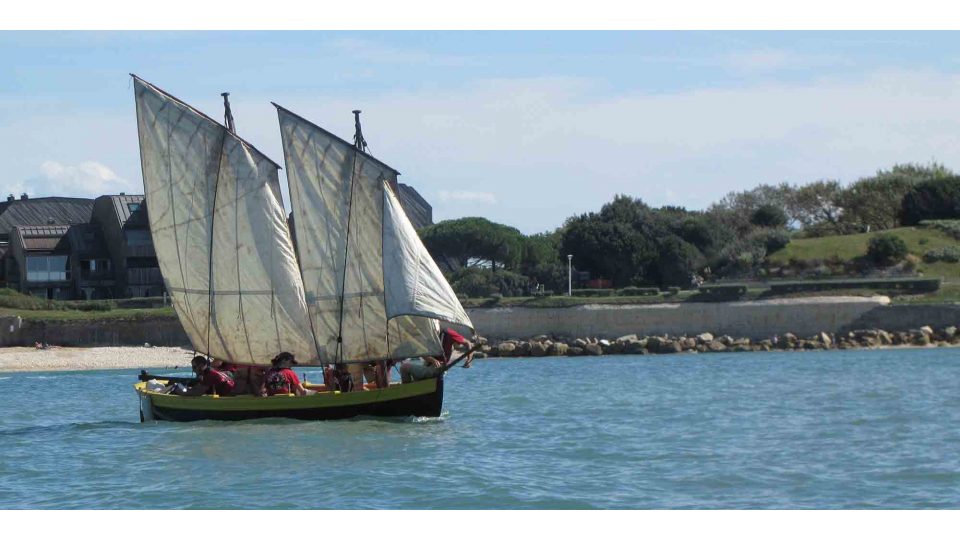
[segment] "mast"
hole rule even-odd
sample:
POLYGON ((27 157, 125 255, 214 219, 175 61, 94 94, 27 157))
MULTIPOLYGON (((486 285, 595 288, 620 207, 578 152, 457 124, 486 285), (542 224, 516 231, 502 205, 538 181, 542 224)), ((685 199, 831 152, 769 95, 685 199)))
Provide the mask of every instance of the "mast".
POLYGON ((236 134, 235 124, 230 105, 228 97, 230 92, 224 92, 220 94, 223 98, 225 111, 224 114, 225 124, 227 128, 231 133, 236 134))
POLYGON ((362 111, 360 110, 353 110, 352 112, 355 118, 355 126, 354 145, 356 149, 362 152, 368 152, 366 151, 368 145, 364 138, 362 133, 361 124, 359 116, 362 111))

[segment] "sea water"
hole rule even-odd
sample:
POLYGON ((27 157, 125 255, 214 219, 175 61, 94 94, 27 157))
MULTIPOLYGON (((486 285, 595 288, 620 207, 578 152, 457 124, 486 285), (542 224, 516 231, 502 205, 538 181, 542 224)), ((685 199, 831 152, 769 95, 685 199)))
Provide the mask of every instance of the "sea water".
MULTIPOLYGON (((447 378, 443 417, 436 419, 358 419, 329 422, 266 420, 237 422, 139 423, 134 371, 0 373, 0 508, 496 508, 513 509, 630 508, 960 508, 960 349, 890 350, 477 360, 471 369, 453 369, 447 378)), ((314 381, 318 372, 301 369, 314 381)))

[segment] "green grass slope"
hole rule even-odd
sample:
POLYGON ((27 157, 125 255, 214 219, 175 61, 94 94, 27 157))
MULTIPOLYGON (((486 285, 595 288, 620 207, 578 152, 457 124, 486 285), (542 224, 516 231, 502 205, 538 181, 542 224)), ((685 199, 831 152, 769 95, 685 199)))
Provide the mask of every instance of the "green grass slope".
MULTIPOLYGON (((880 234, 891 233, 901 238, 907 246, 909 253, 921 258, 927 251, 960 244, 957 240, 945 233, 936 229, 920 227, 904 227, 885 231, 850 235, 821 237, 792 240, 785 248, 770 255, 767 260, 773 265, 786 265, 792 260, 825 260, 835 257, 848 261, 866 254, 870 239, 880 234)), ((921 262, 918 269, 925 277, 941 277, 948 281, 960 280, 960 264, 941 262, 931 263, 921 262)))

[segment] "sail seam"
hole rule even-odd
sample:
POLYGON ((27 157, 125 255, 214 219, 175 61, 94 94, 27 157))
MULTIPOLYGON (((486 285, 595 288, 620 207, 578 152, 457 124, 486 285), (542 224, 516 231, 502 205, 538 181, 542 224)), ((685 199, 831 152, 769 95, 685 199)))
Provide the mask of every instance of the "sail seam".
MULTIPOLYGON (((177 259, 182 281, 186 284, 186 276, 183 265, 183 259, 180 248, 179 236, 176 229, 176 208, 174 194, 174 184, 172 167, 172 153, 170 147, 170 140, 174 125, 178 124, 183 117, 183 112, 181 111, 175 123, 167 122, 167 139, 166 146, 168 181, 170 188, 170 202, 171 218, 174 225, 174 239, 177 255, 177 259)), ((192 308, 188 299, 184 298, 187 313, 191 322, 198 331, 199 327, 195 319, 192 308)), ((168 114, 166 110, 170 104, 168 100, 161 107, 158 113, 162 112, 168 114)))
MULTIPOLYGON (((318 359, 321 357, 320 351, 319 338, 317 335, 314 318, 314 313, 318 312, 319 307, 314 302, 313 307, 313 312, 310 311, 310 305, 308 305, 308 314, 318 359)), ((319 176, 320 164, 325 162, 326 158, 326 153, 325 151, 319 164, 316 157, 314 163, 318 177, 319 176)), ((309 133, 304 145, 305 150, 312 145, 313 134, 309 133)), ((318 183, 319 194, 322 201, 326 204, 322 183, 318 183)), ((314 290, 318 289, 322 267, 317 271, 317 285, 315 285, 314 290)), ((298 183, 298 203, 302 202, 302 195, 300 192, 301 184, 298 183)), ((306 288, 306 280, 303 278, 304 285, 306 288)), ((305 227, 305 222, 300 225, 305 227)), ((288 174, 288 186, 290 176, 288 174)), ((301 156, 300 160, 302 163, 303 159, 301 156)), ((303 267, 301 265, 301 276, 303 267)), ((322 260, 319 256, 317 260, 322 260)), ((296 219, 294 225, 296 228, 296 219)), ((304 292, 306 297, 306 289, 304 292)), ((302 260, 297 263, 302 263, 302 260)))
POLYGON ((217 197, 219 190, 219 180, 224 157, 223 152, 226 140, 226 129, 223 127, 220 149, 218 156, 218 161, 217 172, 215 178, 211 209, 208 257, 208 282, 207 286, 208 298, 208 312, 206 336, 207 342, 207 354, 210 355, 210 332, 214 316, 213 310, 214 304, 213 300, 214 294, 213 273, 215 218, 217 209, 216 205, 217 197))

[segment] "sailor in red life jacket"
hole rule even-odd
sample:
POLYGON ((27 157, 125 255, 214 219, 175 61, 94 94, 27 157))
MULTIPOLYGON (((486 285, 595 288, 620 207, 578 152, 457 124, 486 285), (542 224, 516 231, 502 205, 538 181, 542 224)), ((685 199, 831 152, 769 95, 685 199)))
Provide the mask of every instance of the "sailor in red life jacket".
POLYGON ((294 355, 288 352, 281 352, 272 361, 272 366, 265 375, 261 389, 260 395, 270 396, 280 394, 295 394, 302 397, 308 393, 299 380, 297 376, 291 368, 298 364, 294 357, 294 355))
POLYGON ((200 380, 185 391, 177 391, 171 392, 179 395, 192 396, 197 396, 207 394, 214 394, 226 396, 232 394, 235 384, 232 377, 224 373, 213 368, 209 359, 203 356, 195 356, 191 362, 192 368, 200 380))
POLYGON ((472 348, 471 342, 454 330, 448 328, 440 331, 440 336, 443 355, 439 356, 405 360, 399 368, 402 382, 407 383, 439 376, 443 367, 450 361, 455 346, 460 345, 468 349, 472 348))

